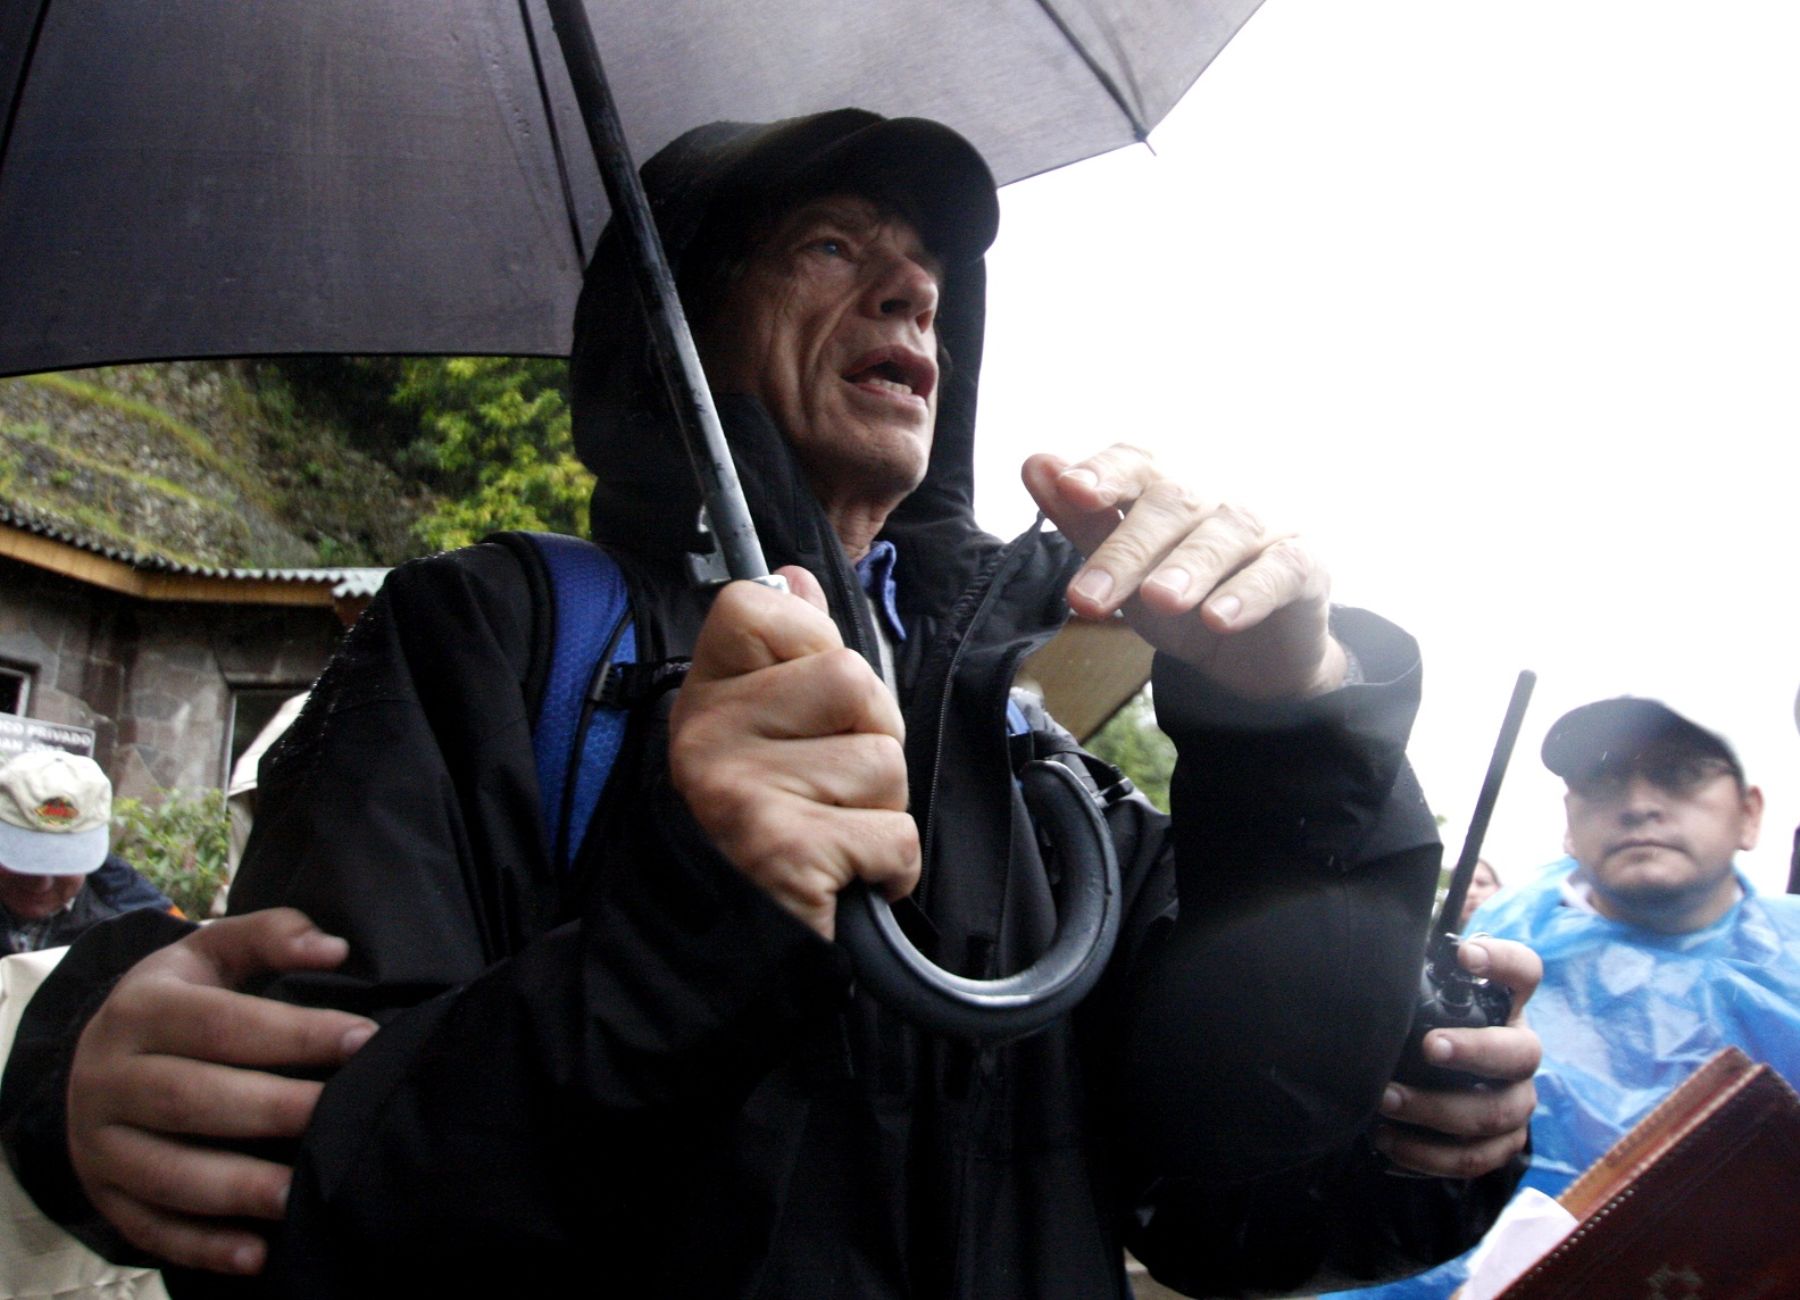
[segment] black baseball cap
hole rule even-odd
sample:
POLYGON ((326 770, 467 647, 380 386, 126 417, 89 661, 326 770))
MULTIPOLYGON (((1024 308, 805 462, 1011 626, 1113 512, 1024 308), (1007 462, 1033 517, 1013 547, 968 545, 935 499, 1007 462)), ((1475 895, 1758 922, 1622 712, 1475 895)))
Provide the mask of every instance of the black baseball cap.
POLYGON ((770 123, 716 122, 687 132, 654 155, 641 172, 670 261, 679 263, 717 241, 721 229, 741 234, 758 216, 836 191, 905 200, 927 246, 950 267, 978 261, 992 243, 998 230, 999 208, 994 177, 976 148, 949 126, 922 118, 886 118, 865 110, 848 108, 770 123))
POLYGON ((1745 779, 1741 764, 1730 746, 1720 735, 1696 724, 1657 700, 1623 695, 1574 708, 1551 725, 1540 752, 1547 769, 1565 780, 1578 780, 1596 771, 1610 758, 1616 762, 1627 761, 1657 743, 1669 743, 1726 761, 1740 783, 1745 779))

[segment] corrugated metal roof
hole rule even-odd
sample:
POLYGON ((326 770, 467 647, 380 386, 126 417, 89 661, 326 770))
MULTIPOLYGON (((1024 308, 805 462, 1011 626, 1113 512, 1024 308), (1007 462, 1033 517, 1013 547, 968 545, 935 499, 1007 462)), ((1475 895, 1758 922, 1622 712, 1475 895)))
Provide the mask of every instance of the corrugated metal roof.
POLYGON ((260 569, 216 567, 181 563, 158 556, 147 556, 75 535, 66 529, 39 521, 0 502, 0 523, 85 551, 90 552, 143 571, 229 580, 292 582, 298 584, 330 584, 333 596, 339 599, 367 598, 374 594, 391 570, 385 567, 303 568, 260 569))

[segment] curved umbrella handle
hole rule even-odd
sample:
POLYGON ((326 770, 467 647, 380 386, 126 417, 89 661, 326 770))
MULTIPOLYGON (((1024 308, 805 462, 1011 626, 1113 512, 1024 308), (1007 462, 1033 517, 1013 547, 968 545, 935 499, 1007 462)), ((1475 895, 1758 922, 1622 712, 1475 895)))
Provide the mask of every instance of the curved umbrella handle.
POLYGON ((837 937, 851 957, 858 979, 879 1001, 928 1031, 992 1042, 1028 1036, 1070 1011, 1091 990, 1110 958, 1120 928, 1121 890, 1116 852, 1098 803, 1074 771, 1059 761, 1038 759, 1024 765, 1019 778, 1028 809, 1060 850, 1064 865, 1056 891, 1058 923, 1050 948, 1025 971, 991 980, 971 979, 942 969, 919 952, 905 936, 886 901, 859 881, 838 896, 837 937))

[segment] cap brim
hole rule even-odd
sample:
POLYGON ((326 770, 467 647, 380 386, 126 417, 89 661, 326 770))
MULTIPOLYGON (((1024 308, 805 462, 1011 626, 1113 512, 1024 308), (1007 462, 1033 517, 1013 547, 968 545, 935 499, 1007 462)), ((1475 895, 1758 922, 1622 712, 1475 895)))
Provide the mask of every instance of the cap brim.
MULTIPOLYGON (((719 123, 708 129, 721 136, 710 148, 709 164, 717 168, 713 192, 696 210, 710 223, 736 221, 743 210, 775 202, 792 202, 836 192, 861 193, 903 201, 916 218, 927 247, 948 266, 972 264, 984 254, 998 233, 999 207, 994 176, 974 146, 952 128, 925 118, 884 118, 861 109, 844 109, 763 125, 719 123)), ((669 172, 656 186, 679 191, 694 162, 671 152, 646 164, 646 184, 653 168, 669 172)), ((693 232, 664 228, 664 238, 684 246, 693 232)))
POLYGON ((18 874, 50 876, 86 875, 96 871, 105 861, 110 845, 109 828, 103 824, 83 831, 63 833, 35 831, 0 821, 0 865, 18 874))
POLYGON ((1672 740, 1727 760, 1741 776, 1741 767, 1729 746, 1719 737, 1655 700, 1633 696, 1598 701, 1573 709, 1552 724, 1543 742, 1541 757, 1547 769, 1566 780, 1591 774, 1610 754, 1634 755, 1653 741, 1672 740))
POLYGON ((916 208, 925 245, 949 265, 968 265, 984 255, 998 233, 999 209, 995 180, 985 161, 968 141, 948 126, 924 118, 892 118, 875 122, 836 141, 808 163, 803 172, 806 182, 841 184, 853 190, 867 185, 905 198, 916 208))

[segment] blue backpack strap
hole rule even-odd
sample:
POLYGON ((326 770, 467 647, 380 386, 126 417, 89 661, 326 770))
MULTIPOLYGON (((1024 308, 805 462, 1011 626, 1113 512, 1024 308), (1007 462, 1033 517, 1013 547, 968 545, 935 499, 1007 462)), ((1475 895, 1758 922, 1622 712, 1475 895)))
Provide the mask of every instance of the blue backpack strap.
POLYGON ((543 559, 551 595, 551 654, 532 734, 546 837, 557 870, 566 872, 581 844, 624 739, 628 711, 599 701, 609 668, 636 662, 636 645, 628 590, 618 563, 603 548, 574 537, 544 533, 522 533, 543 559))

